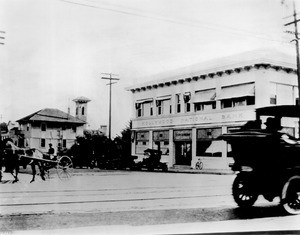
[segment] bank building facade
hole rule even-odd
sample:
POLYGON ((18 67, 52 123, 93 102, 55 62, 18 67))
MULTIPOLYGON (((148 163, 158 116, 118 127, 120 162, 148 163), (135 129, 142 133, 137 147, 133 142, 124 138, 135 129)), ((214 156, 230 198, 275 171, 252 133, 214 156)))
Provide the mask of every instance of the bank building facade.
MULTIPOLYGON (((255 108, 273 105, 294 104, 298 101, 298 86, 296 70, 296 61, 295 57, 272 51, 257 51, 237 55, 208 62, 156 76, 152 81, 127 88, 132 94, 133 99, 132 108, 133 115, 132 124, 132 155, 137 155, 141 161, 145 149, 149 148, 162 150, 162 156, 161 161, 167 163, 169 167, 194 168, 199 157, 204 164, 204 169, 229 169, 229 164, 233 162, 230 145, 217 137, 223 134, 236 130, 242 126, 248 121, 255 120, 255 108)), ((284 125, 284 130, 293 135, 298 137, 298 122, 289 120, 284 125)))

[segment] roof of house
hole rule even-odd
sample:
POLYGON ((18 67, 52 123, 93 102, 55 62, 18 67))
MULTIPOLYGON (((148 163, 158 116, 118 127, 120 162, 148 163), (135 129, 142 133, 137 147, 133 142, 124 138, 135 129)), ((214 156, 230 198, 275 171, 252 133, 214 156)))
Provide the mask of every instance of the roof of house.
POLYGON ((231 74, 233 72, 238 72, 241 70, 245 69, 248 71, 252 68, 260 67, 264 68, 267 67, 267 68, 271 67, 277 70, 281 69, 296 72, 296 57, 274 50, 269 50, 258 50, 237 54, 200 63, 182 68, 177 69, 170 71, 165 72, 155 75, 150 78, 145 78, 150 81, 143 83, 134 85, 125 89, 129 91, 133 91, 141 89, 154 88, 161 86, 179 83, 188 82, 192 80, 197 80, 200 78, 202 79, 208 76, 211 77, 215 75, 221 76, 225 73, 231 74))
POLYGON ((41 110, 40 110, 25 117, 18 120, 16 121, 19 123, 24 123, 36 121, 51 122, 65 123, 69 123, 81 125, 87 123, 77 118, 72 116, 69 114, 57 109, 46 108, 41 110))

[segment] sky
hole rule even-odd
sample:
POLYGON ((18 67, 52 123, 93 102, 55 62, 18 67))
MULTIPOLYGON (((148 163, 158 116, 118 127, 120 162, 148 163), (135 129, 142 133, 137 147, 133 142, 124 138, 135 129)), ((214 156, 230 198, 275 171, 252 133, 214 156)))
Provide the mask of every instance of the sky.
MULTIPOLYGON (((109 90, 108 81, 101 79, 104 73, 117 74, 118 82, 112 86, 112 136, 119 135, 133 117, 132 108, 132 94, 124 88, 151 80, 151 76, 207 61, 212 59, 259 49, 274 49, 293 55, 296 51, 292 35, 283 31, 288 30, 293 31, 293 26, 284 27, 284 24, 292 21, 293 7, 292 0, 132 0, 0 0, 0 38, 0 54, 0 122, 15 121, 43 108, 55 108, 67 112, 69 106, 72 115, 75 115, 75 104, 72 100, 81 96, 87 97, 92 101, 88 103, 88 128, 97 129, 102 125, 108 125, 109 109, 109 90)), ((297 13, 300 8, 300 1, 295 1, 297 13)))

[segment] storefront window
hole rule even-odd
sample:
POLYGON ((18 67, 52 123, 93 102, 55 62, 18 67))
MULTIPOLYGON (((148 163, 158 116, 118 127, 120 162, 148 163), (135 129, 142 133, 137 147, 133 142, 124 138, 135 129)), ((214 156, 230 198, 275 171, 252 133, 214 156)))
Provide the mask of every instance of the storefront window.
POLYGON ((162 151, 162 155, 169 155, 169 131, 154 131, 153 134, 153 149, 156 149, 162 151))
POLYGON ((204 129, 198 129, 197 132, 197 139, 196 154, 197 156, 214 157, 222 157, 222 153, 225 146, 225 141, 221 140, 218 140, 217 137, 221 135, 221 128, 208 128, 204 129))
POLYGON ((144 152, 148 147, 149 149, 149 132, 145 131, 143 132, 137 132, 136 135, 136 141, 135 150, 136 154, 144 154, 144 152))

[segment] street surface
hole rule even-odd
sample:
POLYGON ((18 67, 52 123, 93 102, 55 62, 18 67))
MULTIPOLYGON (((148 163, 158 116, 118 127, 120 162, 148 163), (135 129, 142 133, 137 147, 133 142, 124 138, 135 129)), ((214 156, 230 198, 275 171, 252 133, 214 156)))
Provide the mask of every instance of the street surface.
POLYGON ((2 232, 19 231, 30 234, 34 231, 38 234, 55 231, 63 234, 70 233, 118 234, 165 233, 192 233, 226 231, 252 231, 253 229, 300 230, 300 216, 285 216, 277 206, 278 202, 270 203, 261 198, 250 211, 243 211, 235 205, 231 193, 231 185, 235 176, 231 175, 190 174, 174 173, 126 171, 106 171, 95 169, 97 170, 75 170, 74 176, 69 180, 61 181, 54 175, 49 179, 43 182, 38 176, 35 182, 30 184, 30 175, 20 174, 20 182, 11 185, 10 175, 4 174, 4 183, 0 184, 0 223, 2 232))

